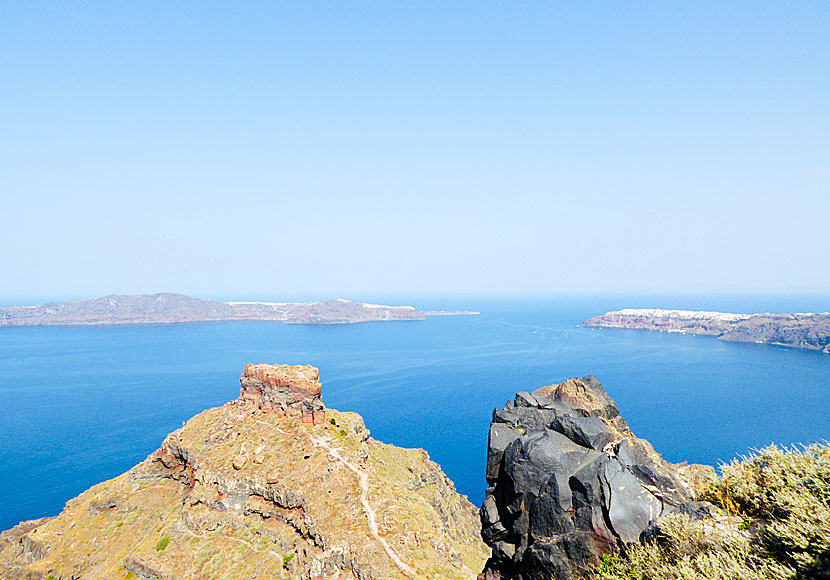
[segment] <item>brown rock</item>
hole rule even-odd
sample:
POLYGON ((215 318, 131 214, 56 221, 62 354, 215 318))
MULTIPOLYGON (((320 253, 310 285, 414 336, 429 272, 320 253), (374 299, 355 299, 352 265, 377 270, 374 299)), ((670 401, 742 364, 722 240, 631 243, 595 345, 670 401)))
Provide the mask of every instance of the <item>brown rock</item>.
POLYGON ((535 398, 548 398, 558 402, 564 403, 590 417, 601 417, 612 419, 619 415, 619 411, 614 401, 607 394, 595 376, 587 376, 582 378, 572 378, 561 383, 539 388, 532 393, 535 398))
POLYGON ((246 465, 248 460, 248 456, 244 454, 240 454, 234 458, 232 465, 235 470, 240 470, 246 465))
POLYGON ((253 463, 258 464, 262 464, 264 461, 264 454, 260 453, 254 457, 253 463))
POLYGON ((277 469, 273 469, 267 476, 266 481, 269 484, 274 484, 279 482, 281 478, 281 474, 277 469))
POLYGON ((165 450, 161 450, 158 454, 158 458, 165 467, 169 468, 176 464, 180 463, 180 460, 176 457, 169 453, 165 450))

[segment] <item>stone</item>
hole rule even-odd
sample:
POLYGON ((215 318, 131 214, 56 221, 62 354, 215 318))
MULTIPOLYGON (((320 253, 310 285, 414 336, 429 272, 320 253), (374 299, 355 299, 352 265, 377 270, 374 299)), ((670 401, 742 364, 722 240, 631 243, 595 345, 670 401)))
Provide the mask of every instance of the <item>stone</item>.
POLYGON ((488 442, 488 456, 486 476, 488 482, 494 482, 498 477, 502 464, 502 459, 507 446, 513 441, 520 437, 521 433, 504 424, 495 423, 490 426, 488 442))
POLYGON ((248 460, 248 456, 244 454, 240 454, 235 457, 232 463, 232 467, 236 470, 240 470, 246 465, 248 460))
POLYGON ((275 484, 279 482, 281 478, 280 470, 274 469, 267 474, 266 481, 267 484, 275 484))
POLYGON ((550 424, 550 429, 563 434, 572 441, 587 448, 601 450, 608 444, 615 441, 619 441, 619 433, 614 429, 610 429, 599 417, 591 417, 578 419, 570 416, 559 416, 550 424))
POLYGON ((603 555, 615 553, 621 544, 635 542, 663 516, 694 500, 695 492, 681 476, 681 467, 666 463, 648 442, 633 436, 614 402, 595 377, 590 376, 544 387, 529 393, 520 393, 502 409, 494 411, 489 435, 487 469, 488 490, 480 512, 483 539, 491 546, 491 556, 481 577, 509 580, 568 579, 581 577, 600 562, 603 555))
POLYGON ((520 392, 516 394, 514 403, 516 407, 539 407, 539 403, 534 396, 527 392, 520 392))

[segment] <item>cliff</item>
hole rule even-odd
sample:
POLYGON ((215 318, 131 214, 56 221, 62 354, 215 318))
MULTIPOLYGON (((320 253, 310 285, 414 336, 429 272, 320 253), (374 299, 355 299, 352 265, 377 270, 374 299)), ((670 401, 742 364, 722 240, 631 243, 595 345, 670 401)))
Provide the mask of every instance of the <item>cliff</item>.
POLYGON ((653 330, 714 336, 724 341, 762 343, 815 350, 830 354, 830 313, 772 314, 739 314, 697 311, 649 309, 624 309, 588 319, 584 322, 584 326, 653 330))
POLYGON ((251 320, 283 322, 287 324, 342 324, 378 321, 424 320, 428 315, 457 315, 478 313, 465 311, 447 312, 421 312, 410 306, 388 306, 356 302, 342 299, 303 303, 251 302, 222 302, 195 298, 179 294, 161 293, 151 295, 123 296, 111 295, 89 300, 49 303, 40 305, 0 307, 0 326, 159 324, 251 320))
POLYGON ((8 579, 140 578, 157 580, 283 578, 311 579, 474 578, 486 559, 486 548, 478 537, 479 525, 475 510, 423 450, 399 448, 372 440, 359 415, 324 408, 317 368, 249 364, 242 373, 239 399, 195 416, 165 439, 160 449, 125 474, 95 486, 69 502, 59 516, 24 523, 0 535, 0 577, 8 579))
POLYGON ((706 508, 693 502, 697 494, 693 486, 715 476, 713 467, 667 464, 647 441, 635 437, 596 377, 584 377, 517 394, 503 409, 494 411, 490 428, 487 464, 488 492, 480 512, 483 538, 493 548, 482 579, 538 580, 584 578, 606 557, 617 553, 625 545, 635 543, 662 517, 677 511, 697 512, 706 508))

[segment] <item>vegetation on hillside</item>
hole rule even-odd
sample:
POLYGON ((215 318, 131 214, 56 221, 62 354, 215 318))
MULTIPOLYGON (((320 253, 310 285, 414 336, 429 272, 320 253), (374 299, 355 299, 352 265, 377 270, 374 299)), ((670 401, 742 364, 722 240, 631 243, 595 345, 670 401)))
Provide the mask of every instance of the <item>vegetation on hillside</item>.
POLYGON ((746 580, 767 579, 830 580, 830 446, 816 444, 797 450, 771 446, 723 467, 722 476, 703 491, 701 499, 711 501, 727 513, 726 521, 696 522, 684 515, 673 515, 661 520, 655 540, 628 547, 624 554, 606 558, 593 574, 595 578, 605 580, 673 580, 677 579, 746 580))

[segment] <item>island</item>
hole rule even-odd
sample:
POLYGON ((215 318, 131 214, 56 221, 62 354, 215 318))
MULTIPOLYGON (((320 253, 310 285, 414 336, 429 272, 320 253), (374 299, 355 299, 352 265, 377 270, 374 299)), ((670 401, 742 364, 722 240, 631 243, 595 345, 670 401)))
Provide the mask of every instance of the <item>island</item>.
POLYGON ((608 312, 603 315, 590 318, 584 322, 583 326, 635 329, 713 336, 724 341, 759 343, 814 350, 830 354, 830 313, 758 314, 742 314, 702 311, 651 309, 629 309, 608 312))
POLYGON ((276 321, 288 324, 346 324, 362 322, 424 320, 429 315, 454 315, 479 314, 475 312, 459 311, 422 312, 411 306, 388 306, 335 299, 317 302, 225 302, 201 299, 174 293, 159 293, 148 295, 111 295, 87 300, 45 303, 40 305, 0 307, 0 326, 90 325, 160 324, 230 321, 276 321))

